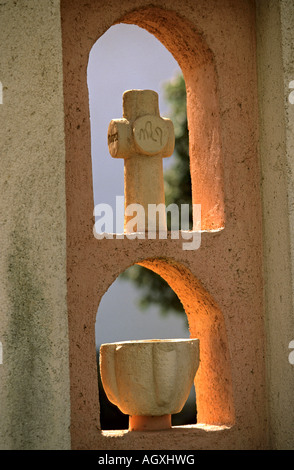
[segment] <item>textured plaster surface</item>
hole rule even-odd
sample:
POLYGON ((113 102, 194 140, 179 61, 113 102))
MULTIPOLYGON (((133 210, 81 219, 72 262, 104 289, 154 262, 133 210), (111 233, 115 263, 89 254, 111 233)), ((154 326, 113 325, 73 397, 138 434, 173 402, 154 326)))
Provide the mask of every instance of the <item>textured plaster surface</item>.
POLYGON ((293 223, 294 181, 293 177, 294 133, 294 106, 289 101, 289 83, 293 79, 294 45, 294 5, 292 1, 279 1, 273 2, 265 0, 257 3, 257 16, 258 32, 257 36, 260 116, 260 151, 262 175, 265 289, 265 314, 267 337, 267 375, 270 424, 270 443, 273 448, 282 449, 294 449, 293 423, 294 419, 294 379, 293 368, 288 359, 290 342, 294 337, 293 289, 293 223))
POLYGON ((0 106, 1 132, 0 212, 1 219, 0 286, 1 309, 0 314, 0 339, 3 345, 3 363, 0 367, 0 449, 64 449, 70 447, 69 430, 70 407, 69 394, 67 317, 66 298, 66 239, 64 122, 63 111, 61 36, 59 1, 41 2, 28 0, 19 2, 0 2, 0 33, 1 81, 3 85, 3 102, 0 106))
POLYGON ((66 123, 67 181, 67 244, 69 332, 70 336, 71 413, 71 435, 73 449, 168 448, 178 449, 249 448, 267 448, 265 386, 262 248, 262 226, 258 153, 258 120, 255 27, 255 3, 250 1, 172 1, 154 0, 152 8, 143 0, 109 2, 106 10, 102 1, 83 3, 64 0, 61 4, 63 41, 64 91, 66 123), (123 21, 144 27, 158 38, 173 54, 183 71, 187 86, 190 139, 190 160, 194 203, 202 203, 205 229, 225 227, 220 233, 203 233, 201 248, 196 251, 182 251, 182 240, 95 240, 93 236, 93 204, 88 96, 86 73, 89 53, 94 43, 111 25, 123 21), (179 296, 188 316, 191 337, 199 337, 201 346, 201 363, 196 379, 196 391, 199 422, 204 425, 168 430, 160 435, 143 433, 135 438, 127 432, 108 433, 100 431, 94 330, 97 308, 102 296, 119 274, 131 265, 139 262, 163 276, 179 296))
POLYGON ((256 23, 254 1, 192 1, 154 0, 152 10, 144 0, 102 2, 61 1, 62 45, 61 40, 59 0, 41 1, 1 2, 0 9, 1 82, 3 87, 3 102, 0 106, 1 126, 1 169, 0 340, 3 345, 3 362, 0 366, 0 446, 4 449, 59 448, 106 449, 190 449, 293 448, 293 369, 288 360, 288 344, 293 338, 293 238, 293 106, 288 105, 289 83, 293 78, 293 1, 258 0, 256 23), (93 233, 93 206, 88 98, 86 74, 89 52, 94 43, 111 25, 121 21, 137 24, 151 32, 169 49, 181 66, 187 84, 193 202, 202 204, 206 228, 226 227, 221 233, 203 233, 201 248, 195 252, 183 251, 181 240, 95 240, 93 233), (200 337, 203 360, 197 375, 197 406, 205 424, 175 428, 161 433, 136 433, 136 440, 129 431, 100 431, 94 330, 97 308, 104 293, 122 271, 138 261, 164 277, 180 297, 187 313, 191 337, 200 337), (258 73, 258 86, 263 212, 264 258, 261 237, 260 177, 257 153, 258 135, 256 69, 258 73), (66 290, 66 264, 69 290, 68 303, 70 346, 70 416, 66 290), (266 347, 264 351, 264 329, 262 259, 264 263, 266 347), (267 363, 267 390, 269 407, 265 409, 264 355, 267 363), (66 122, 66 170, 64 147, 64 115, 66 122), (63 62, 65 111, 63 115, 62 58, 63 62), (255 58, 255 23, 257 27, 257 65, 255 58), (65 174, 67 181, 67 214, 65 208, 65 174), (67 249, 65 236, 67 223, 67 249))

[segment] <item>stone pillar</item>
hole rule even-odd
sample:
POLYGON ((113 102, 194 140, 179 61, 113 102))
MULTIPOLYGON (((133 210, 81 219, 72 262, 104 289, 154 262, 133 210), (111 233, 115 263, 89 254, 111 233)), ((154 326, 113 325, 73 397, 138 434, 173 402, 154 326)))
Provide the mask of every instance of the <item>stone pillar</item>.
POLYGON ((274 449, 294 449, 293 425, 294 421, 294 365, 290 363, 289 356, 291 350, 289 346, 294 337, 294 280, 293 276, 294 256, 293 234, 294 228, 293 206, 294 198, 294 168, 293 164, 294 146, 294 106, 289 99, 291 91, 289 84, 294 78, 294 52, 293 48, 294 38, 294 3, 290 0, 263 0, 257 2, 257 42, 260 120, 260 153, 262 177, 263 224, 265 295, 265 318, 267 345, 266 352, 270 446, 274 449))
POLYGON ((1 65, 0 80, 3 86, 3 101, 0 105, 1 133, 0 212, 1 216, 0 285, 1 313, 0 318, 0 340, 3 346, 3 362, 0 366, 0 449, 70 449, 70 415, 66 270, 66 221, 63 89, 60 8, 59 0, 37 2, 33 0, 22 2, 2 2, 0 6, 0 47, 1 65))

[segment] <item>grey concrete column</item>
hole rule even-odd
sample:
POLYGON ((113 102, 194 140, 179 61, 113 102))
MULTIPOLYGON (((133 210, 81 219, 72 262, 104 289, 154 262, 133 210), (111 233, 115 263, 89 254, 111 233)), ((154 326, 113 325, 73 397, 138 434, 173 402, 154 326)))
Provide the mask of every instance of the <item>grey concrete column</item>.
POLYGON ((1 158, 0 181, 0 231, 1 239, 0 262, 0 339, 3 349, 3 362, 0 366, 0 449, 70 449, 70 412, 67 315, 66 294, 66 227, 65 160, 61 30, 59 0, 43 1, 23 0, 2 2, 0 6, 0 79, 3 90, 3 97, 0 106, 0 140, 1 158))
POLYGON ((266 351, 269 424, 269 434, 271 447, 275 449, 294 449, 293 425, 294 421, 294 365, 289 362, 289 344, 294 338, 294 280, 293 276, 294 260, 294 127, 294 105, 289 102, 289 82, 294 79, 294 5, 292 0, 257 0, 257 36, 260 121, 260 151, 262 179, 264 249, 265 307, 267 346, 266 351))

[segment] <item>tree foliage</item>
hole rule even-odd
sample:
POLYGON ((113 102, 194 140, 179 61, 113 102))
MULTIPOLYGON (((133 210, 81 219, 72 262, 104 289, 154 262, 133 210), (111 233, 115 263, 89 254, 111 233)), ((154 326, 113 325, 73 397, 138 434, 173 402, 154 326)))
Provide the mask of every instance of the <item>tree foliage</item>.
MULTIPOLYGON (((174 162, 172 166, 166 170, 164 174, 166 207, 171 203, 177 204, 180 208, 181 204, 189 204, 190 210, 190 226, 191 224, 191 213, 192 203, 191 185, 189 161, 189 137, 187 120, 186 99, 186 90, 183 75, 179 75, 165 85, 165 93, 166 99, 170 105, 171 113, 170 117, 174 124, 175 136, 174 162)), ((170 227, 168 219, 168 229, 170 227)))
MULTIPOLYGON (((170 106, 171 113, 169 117, 173 121, 175 133, 175 148, 173 158, 174 162, 164 173, 165 195, 166 206, 172 203, 177 204, 180 210, 181 204, 189 204, 190 212, 190 228, 192 221, 192 203, 191 186, 189 162, 189 142, 186 107, 186 91, 184 77, 180 74, 165 84, 164 90, 166 99, 170 106)), ((166 314, 171 312, 183 314, 183 307, 178 297, 165 281, 160 276, 149 270, 139 265, 134 265, 123 273, 120 277, 134 283, 140 292, 140 300, 139 304, 142 309, 146 309, 149 305, 154 304, 159 306, 162 314, 166 314)), ((167 218, 167 224, 169 230, 170 228, 170 217, 168 213, 167 218)))

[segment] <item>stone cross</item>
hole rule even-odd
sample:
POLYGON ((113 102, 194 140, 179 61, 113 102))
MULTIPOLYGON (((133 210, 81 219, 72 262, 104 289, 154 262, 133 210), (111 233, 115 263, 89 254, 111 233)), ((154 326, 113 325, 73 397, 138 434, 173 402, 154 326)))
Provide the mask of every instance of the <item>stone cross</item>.
POLYGON ((160 216, 161 223, 156 215, 148 217, 148 208, 150 204, 165 205, 163 169, 162 158, 172 156, 175 141, 173 124, 171 120, 159 116, 158 94, 151 90, 128 90, 123 95, 123 118, 111 120, 108 129, 108 146, 111 157, 124 159, 124 187, 125 199, 124 232, 132 231, 143 232, 148 230, 155 231, 159 229, 166 229, 165 206, 160 216), (134 216, 132 211, 134 208, 133 204, 140 204, 145 210, 137 213, 135 230, 128 230, 128 223, 134 216))

